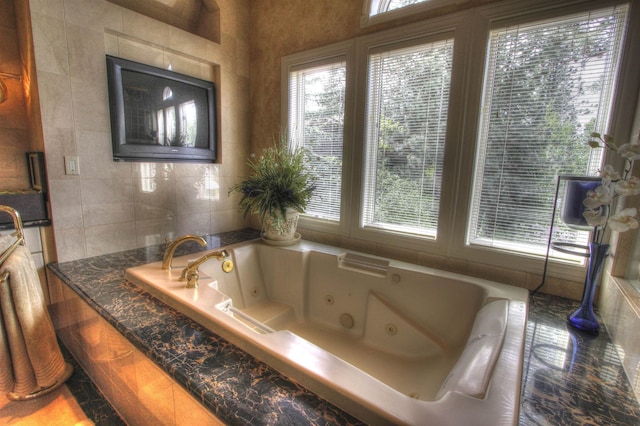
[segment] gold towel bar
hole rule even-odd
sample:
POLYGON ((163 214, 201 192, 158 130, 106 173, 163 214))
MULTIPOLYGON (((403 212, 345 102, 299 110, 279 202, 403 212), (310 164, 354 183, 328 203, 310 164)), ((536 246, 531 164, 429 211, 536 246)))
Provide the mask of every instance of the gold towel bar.
MULTIPOLYGON (((24 235, 21 217, 18 211, 8 206, 0 205, 0 211, 3 211, 9 214, 12 218, 14 223, 15 231, 13 235, 16 237, 16 241, 9 246, 0 256, 0 265, 4 262, 15 249, 19 245, 24 245, 24 235)), ((0 279, 4 280, 6 277, 2 276, 0 279)))

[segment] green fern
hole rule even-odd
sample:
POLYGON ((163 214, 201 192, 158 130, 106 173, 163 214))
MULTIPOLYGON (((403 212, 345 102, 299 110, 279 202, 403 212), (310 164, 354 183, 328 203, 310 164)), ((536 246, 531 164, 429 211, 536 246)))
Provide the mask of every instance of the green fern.
POLYGON ((307 167, 307 151, 301 147, 290 148, 286 140, 281 140, 279 144, 275 143, 273 147, 267 147, 258 158, 250 158, 247 163, 251 170, 251 174, 242 181, 230 189, 228 193, 237 192, 242 195, 239 205, 245 217, 250 214, 258 214, 262 222, 267 215, 275 216, 278 210, 284 218, 287 207, 303 213, 316 188, 316 180, 307 167))

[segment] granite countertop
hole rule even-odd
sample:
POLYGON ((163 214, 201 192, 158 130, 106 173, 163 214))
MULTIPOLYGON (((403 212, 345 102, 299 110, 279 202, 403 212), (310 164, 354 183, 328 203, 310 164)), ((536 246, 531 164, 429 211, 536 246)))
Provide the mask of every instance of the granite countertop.
MULTIPOLYGON (((356 425, 362 422, 320 397, 293 382, 272 368, 176 311, 130 282, 124 281, 124 272, 127 268, 161 260, 164 246, 150 247, 57 264, 50 264, 49 268, 144 353, 187 389, 224 422, 230 424, 317 424, 356 425)), ((640 408, 631 390, 614 347, 605 331, 595 337, 570 329, 566 324, 565 316, 577 307, 577 302, 537 293, 531 300, 526 339, 520 419, 520 425, 606 424, 640 425, 640 408)), ((208 250, 259 237, 258 231, 249 229, 207 236, 208 250)), ((195 243, 189 242, 178 247, 177 256, 205 250, 195 243)))

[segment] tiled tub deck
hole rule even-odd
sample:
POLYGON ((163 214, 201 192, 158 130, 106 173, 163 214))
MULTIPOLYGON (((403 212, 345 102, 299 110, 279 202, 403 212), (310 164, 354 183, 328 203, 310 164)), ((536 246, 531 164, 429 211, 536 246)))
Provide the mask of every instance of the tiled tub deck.
MULTIPOLYGON (((362 424, 359 420, 280 374, 275 370, 202 327, 123 278, 125 268, 161 260, 163 247, 155 246, 49 266, 53 318, 61 338, 124 418, 133 424, 214 424, 220 421, 227 424, 337 424, 362 424)), ((532 298, 527 329, 520 418, 520 425, 610 424, 631 425, 640 424, 640 409, 630 389, 615 349, 605 331, 595 338, 569 329, 565 323, 566 314, 576 307, 576 302, 545 295, 537 295, 532 298)), ((258 237, 253 229, 208 236, 208 248, 219 247, 258 237)), ((187 243, 180 247, 176 256, 202 250, 198 245, 187 243)))

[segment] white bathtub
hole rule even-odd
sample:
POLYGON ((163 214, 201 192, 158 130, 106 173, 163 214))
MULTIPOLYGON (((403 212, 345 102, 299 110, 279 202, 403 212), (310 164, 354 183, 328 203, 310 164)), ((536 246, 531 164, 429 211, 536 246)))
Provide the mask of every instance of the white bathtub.
POLYGON ((229 273, 223 272, 219 261, 213 259, 200 266, 200 288, 188 289, 177 279, 184 265, 204 253, 174 259, 172 271, 162 271, 159 262, 128 269, 125 277, 278 370, 361 419, 372 424, 517 425, 528 293, 523 289, 304 241, 289 247, 269 246, 258 240, 225 247, 236 267, 229 273))

